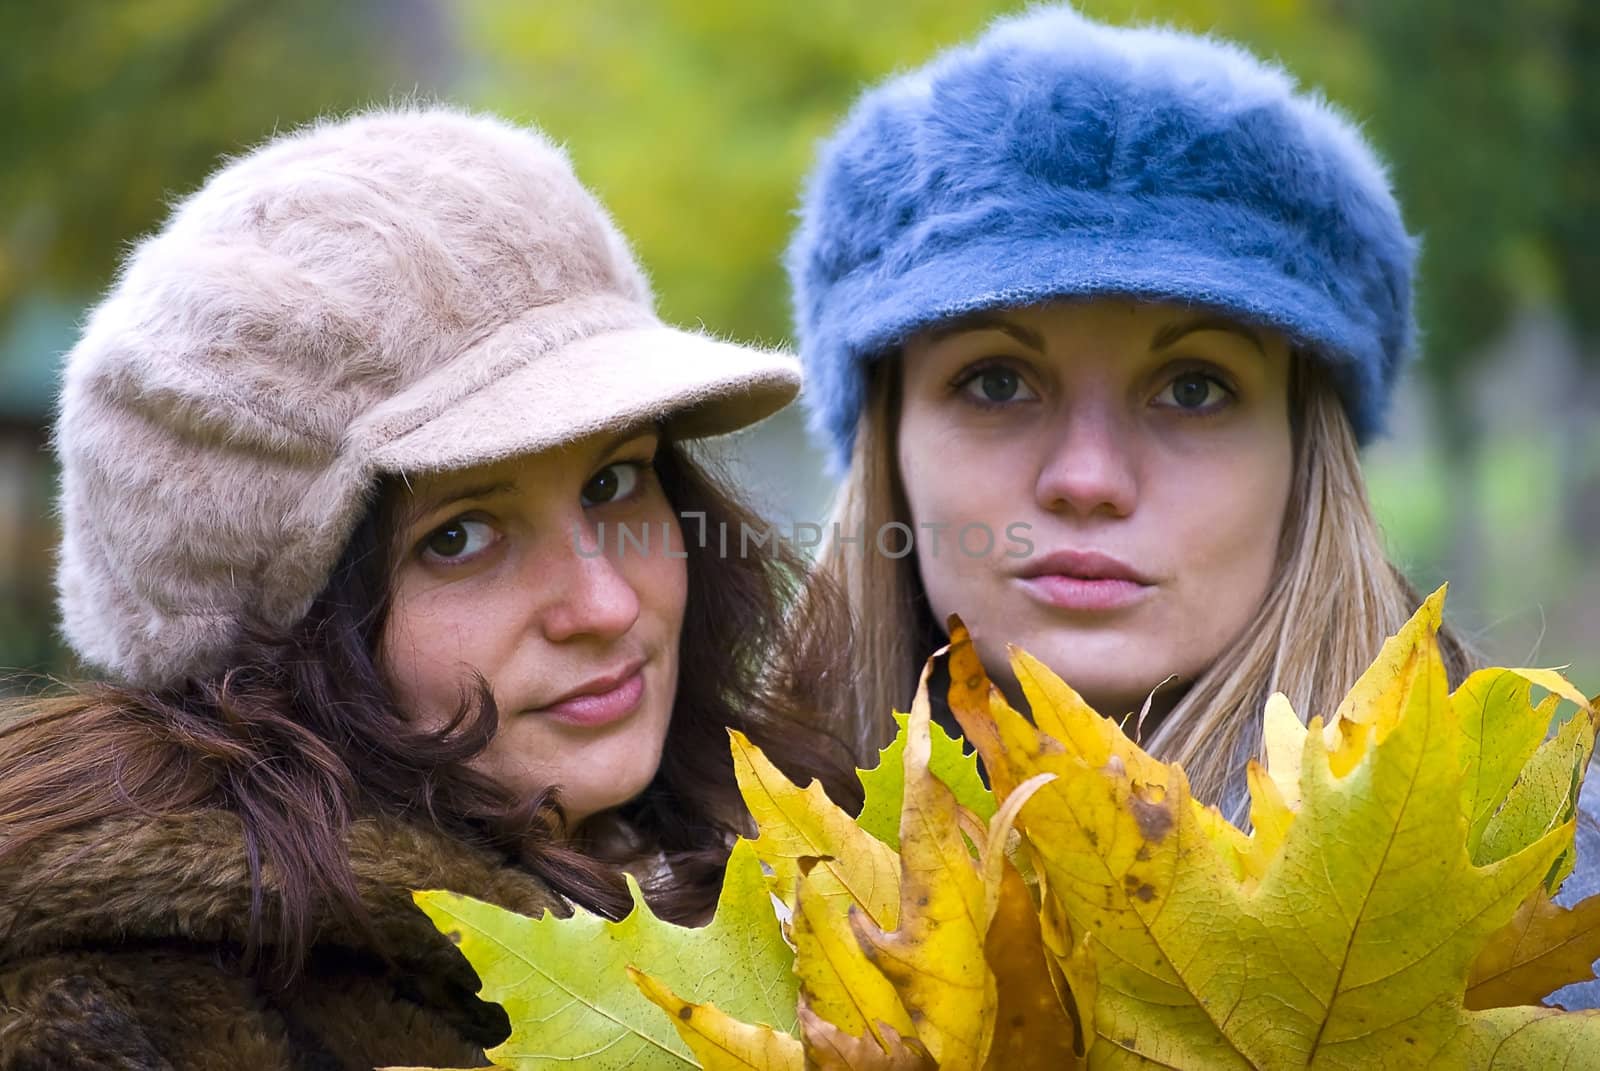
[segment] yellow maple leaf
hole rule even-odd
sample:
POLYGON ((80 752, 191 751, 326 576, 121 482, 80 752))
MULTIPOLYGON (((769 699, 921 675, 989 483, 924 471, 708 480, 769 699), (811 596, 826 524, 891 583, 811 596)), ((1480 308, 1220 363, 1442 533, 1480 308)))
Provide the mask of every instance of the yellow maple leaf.
POLYGON ((850 1036, 873 1036, 886 1051, 891 1046, 888 1034, 914 1035, 914 1025, 893 984, 872 963, 858 941, 846 910, 840 910, 834 897, 817 892, 806 874, 797 882, 796 904, 791 923, 791 934, 796 950, 795 973, 799 976, 803 1005, 850 1036))
POLYGON ((902 875, 899 925, 890 933, 856 914, 856 933, 875 965, 893 984, 915 1025, 916 1035, 940 1066, 980 1068, 993 1035, 996 1006, 995 980, 983 952, 988 926, 985 885, 961 831, 954 793, 927 769, 931 751, 929 701, 924 686, 910 712, 904 753, 905 785, 900 834, 902 875))
POLYGON ((802 866, 812 871, 809 883, 814 895, 831 900, 842 914, 852 903, 864 910, 875 925, 892 930, 898 923, 900 866, 896 853, 861 829, 852 817, 829 800, 821 785, 815 781, 803 790, 788 780, 741 732, 730 732, 737 781, 761 836, 753 843, 759 859, 772 869, 772 891, 792 908, 802 866))
POLYGON ((1081 702, 1033 661, 1013 660, 1020 681, 1032 677, 1033 723, 994 703, 987 710, 995 724, 968 732, 998 784, 1016 785, 1042 770, 1058 775, 1023 808, 1020 823, 1080 947, 1068 979, 1091 963, 1096 986, 1090 1066, 1115 1066, 1128 1059, 1175 1067, 1231 1067, 1428 1065, 1433 1059, 1478 1059, 1527 1029, 1558 1046, 1579 1035, 1595 1040, 1600 1023, 1588 1015, 1552 1020, 1532 1009, 1471 1012, 1460 999, 1471 962, 1536 889, 1571 837, 1570 824, 1539 831, 1524 846, 1487 866, 1475 866, 1467 851, 1468 813, 1461 784, 1461 727, 1435 643, 1442 593, 1429 600, 1363 676, 1326 729, 1317 718, 1303 734, 1298 762, 1254 780, 1280 791, 1269 808, 1277 848, 1254 875, 1234 867, 1229 845, 1197 812, 1182 772, 1111 738, 1114 722, 1095 732, 1081 702), (1292 812, 1281 788, 1298 795, 1292 812))

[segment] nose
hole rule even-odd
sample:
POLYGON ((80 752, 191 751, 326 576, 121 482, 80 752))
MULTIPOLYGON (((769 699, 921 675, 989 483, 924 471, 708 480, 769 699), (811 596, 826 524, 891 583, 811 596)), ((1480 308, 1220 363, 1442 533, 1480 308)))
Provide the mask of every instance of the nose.
POLYGON ((1040 461, 1035 487, 1036 503, 1050 513, 1064 512, 1084 517, 1123 517, 1132 513, 1138 501, 1139 488, 1136 434, 1110 405, 1089 402, 1069 408, 1061 417, 1040 461))
POLYGON ((638 593, 611 553, 583 553, 583 548, 570 540, 561 551, 543 556, 534 574, 525 581, 544 593, 541 603, 540 629, 550 643, 564 643, 579 639, 614 640, 626 634, 639 618, 641 608, 638 593))

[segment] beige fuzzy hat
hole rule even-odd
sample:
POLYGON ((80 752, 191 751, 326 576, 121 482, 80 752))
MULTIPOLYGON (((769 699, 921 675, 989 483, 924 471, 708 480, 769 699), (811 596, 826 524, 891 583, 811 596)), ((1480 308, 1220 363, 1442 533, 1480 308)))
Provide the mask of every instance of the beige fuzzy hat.
POLYGON ((679 438, 723 433, 757 421, 789 403, 799 388, 795 361, 664 326, 654 315, 648 284, 606 212, 577 181, 564 154, 541 134, 492 118, 437 107, 390 110, 321 123, 277 139, 225 167, 176 208, 163 230, 139 244, 67 359, 55 443, 62 465, 63 540, 57 581, 66 638, 82 659, 130 682, 159 687, 215 668, 249 620, 287 628, 306 614, 362 515, 378 476, 455 469, 553 447, 593 433, 663 418, 679 438))

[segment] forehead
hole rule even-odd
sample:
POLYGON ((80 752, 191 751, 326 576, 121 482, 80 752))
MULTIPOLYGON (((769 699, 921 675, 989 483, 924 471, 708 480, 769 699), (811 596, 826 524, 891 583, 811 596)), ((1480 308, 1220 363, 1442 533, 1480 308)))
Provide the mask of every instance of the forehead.
POLYGON ((913 344, 924 346, 977 331, 1000 331, 1040 350, 1051 348, 1052 343, 1090 338, 1127 347, 1155 350, 1165 348, 1190 335, 1212 333, 1248 346, 1265 355, 1288 350, 1287 340, 1273 328, 1248 323, 1224 312, 1195 306, 1112 297, 1064 301, 973 312, 925 329, 913 339, 913 344))

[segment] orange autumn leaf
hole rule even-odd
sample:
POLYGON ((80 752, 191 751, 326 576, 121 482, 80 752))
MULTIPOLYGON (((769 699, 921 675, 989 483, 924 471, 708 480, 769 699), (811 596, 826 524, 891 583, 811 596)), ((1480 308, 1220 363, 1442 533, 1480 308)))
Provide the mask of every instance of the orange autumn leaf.
POLYGON ((1600 941, 1600 895, 1591 896, 1571 908, 1555 905, 1542 891, 1522 903, 1511 923, 1498 932, 1473 963, 1465 1005, 1474 1009, 1534 1004, 1561 987, 1594 978, 1593 967, 1600 941))

